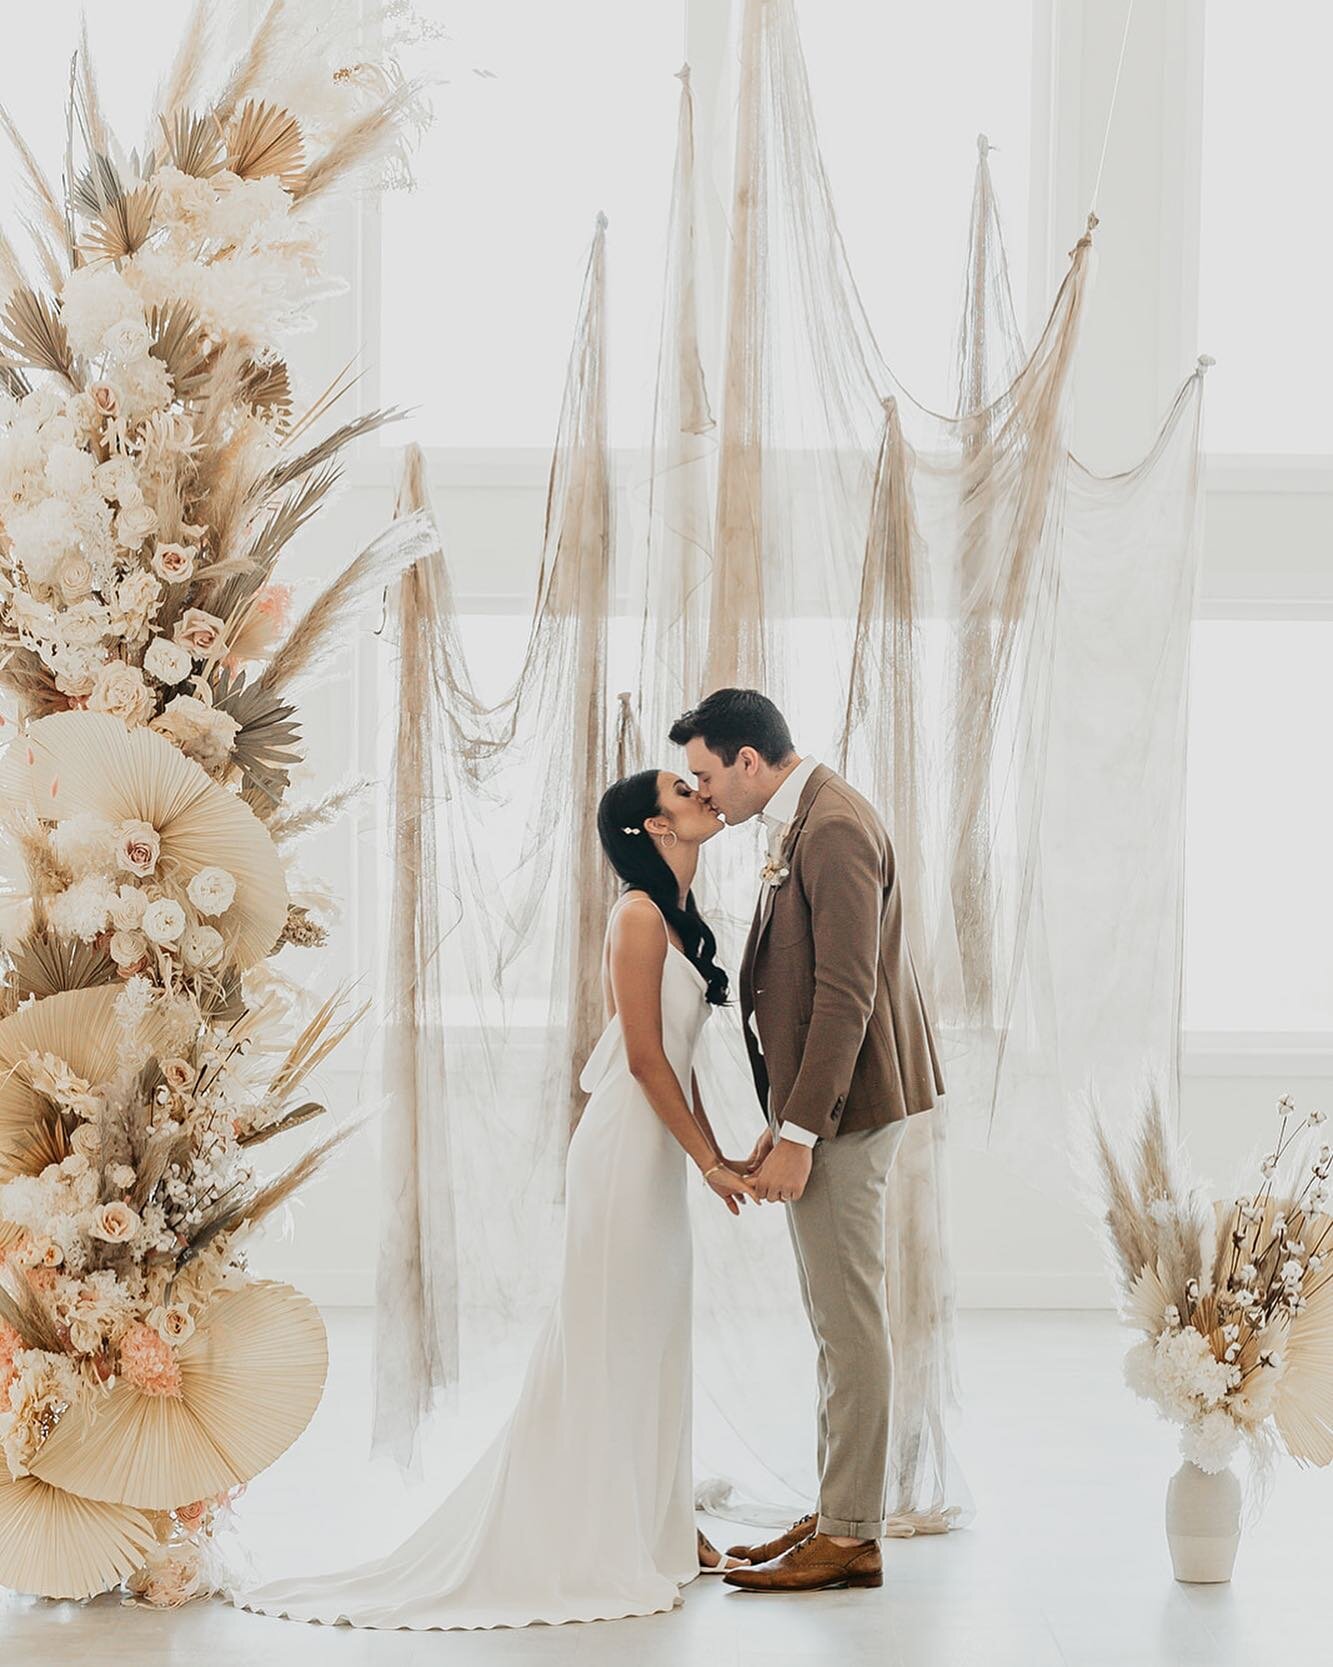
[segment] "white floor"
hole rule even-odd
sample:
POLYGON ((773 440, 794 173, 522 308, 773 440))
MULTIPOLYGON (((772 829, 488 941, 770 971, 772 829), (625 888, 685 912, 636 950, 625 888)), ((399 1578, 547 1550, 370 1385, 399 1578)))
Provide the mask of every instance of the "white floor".
MULTIPOLYGON (((1120 1361, 1126 1337, 1108 1314, 987 1312, 965 1314, 960 1325, 966 1408, 956 1427, 956 1449, 979 1506, 973 1527, 945 1538, 885 1542, 886 1584, 880 1591, 769 1598, 732 1591, 715 1578, 695 1581, 674 1613, 644 1619, 491 1633, 371 1633, 256 1617, 211 1600, 167 1615, 122 1605, 110 1596, 83 1607, 0 1595, 0 1661, 7 1667, 189 1663, 194 1667, 304 1667, 308 1663, 606 1664, 610 1667, 812 1667, 815 1662, 900 1667, 1219 1667, 1261 1659, 1325 1662, 1333 1651, 1327 1580, 1333 1477, 1285 1468, 1262 1520, 1246 1532, 1233 1584, 1223 1588, 1185 1588, 1172 1581, 1162 1526, 1164 1488, 1176 1461, 1170 1434, 1121 1386, 1120 1361)), ((362 1481, 369 1324, 364 1312, 337 1311, 329 1317, 334 1364, 324 1408, 295 1450, 251 1488, 245 1502, 246 1534, 266 1569, 273 1558, 295 1573, 312 1566, 283 1526, 337 1511, 348 1557, 365 1556, 412 1526, 401 1503, 391 1518, 391 1484, 362 1481)), ((722 1523, 712 1536, 724 1544, 740 1535, 722 1523)), ((423 1490, 415 1516, 430 1507, 423 1490)))

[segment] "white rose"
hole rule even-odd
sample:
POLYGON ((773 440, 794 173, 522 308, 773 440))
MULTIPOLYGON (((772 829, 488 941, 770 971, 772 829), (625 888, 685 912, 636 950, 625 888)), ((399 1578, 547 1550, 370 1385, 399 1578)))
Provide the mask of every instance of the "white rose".
POLYGON ((96 1207, 87 1230, 89 1235, 111 1244, 123 1244, 133 1238, 140 1224, 140 1217, 129 1205, 119 1200, 113 1200, 96 1207))
POLYGON ((186 925, 186 917, 183 909, 179 903, 169 898, 161 898, 148 904, 143 915, 142 929, 150 940, 160 945, 172 944, 179 939, 186 925))
POLYGON ((196 968, 211 968, 219 962, 223 953, 224 941, 220 932, 208 925, 196 924, 188 927, 183 935, 181 948, 182 956, 187 965, 196 968))
POLYGON ((113 927, 121 931, 134 931, 140 927, 148 899, 144 892, 133 886, 121 885, 110 903, 110 917, 113 927))
POLYGON ((190 1061, 180 1057, 173 1057, 160 1060, 160 1067, 164 1081, 176 1092, 183 1094, 193 1087, 199 1074, 196 1068, 190 1061))
POLYGON ((193 574, 196 551, 192 547, 171 543, 158 543, 151 564, 155 574, 165 582, 178 583, 189 580, 193 574))
POLYGON ((115 520, 115 530, 117 541, 127 549, 138 550, 150 535, 157 530, 158 522, 157 512, 150 506, 143 502, 122 507, 115 520))
POLYGON ((133 464, 128 457, 117 455, 96 466, 94 473, 94 483, 104 498, 125 504, 133 500, 141 502, 142 498, 133 464))
POLYGON ((75 552, 65 556, 58 563, 55 574, 55 584, 64 603, 74 603, 87 598, 91 593, 93 581, 93 571, 90 563, 82 554, 75 552))
POLYGON ((187 896, 201 914, 208 916, 220 915, 230 907, 234 899, 236 887, 234 877, 226 869, 215 866, 202 868, 189 882, 187 888, 187 896))
POLYGON ((90 1164, 100 1155, 102 1146, 101 1130, 97 1123, 85 1122, 78 1125, 70 1137, 71 1150, 87 1159, 90 1164))
POLYGON ((120 824, 117 833, 117 861, 120 868, 141 877, 152 875, 160 856, 160 835, 151 824, 138 819, 130 819, 120 824))
POLYGON ((100 1327, 85 1319, 79 1318, 72 1321, 69 1327, 69 1340, 76 1353, 89 1354, 97 1352, 102 1346, 102 1335, 100 1327))
POLYGON ((189 1340, 195 1330, 195 1321, 184 1304, 176 1304, 155 1307, 148 1315, 148 1323, 164 1341, 173 1344, 181 1344, 189 1340))
POLYGON ((157 637, 151 641, 144 655, 143 668, 157 680, 167 685, 179 684, 192 669, 192 657, 187 649, 164 637, 157 637))
POLYGON ((110 937, 107 949, 118 968, 139 968, 148 951, 147 940, 142 931, 130 929, 118 929, 110 937))
POLYGON ((98 672, 88 699, 89 709, 118 717, 130 727, 135 727, 147 721, 152 715, 156 706, 155 698, 146 685, 139 669, 119 660, 112 660, 103 665, 98 672))
POLYGON ((201 659, 220 654, 225 651, 226 646, 223 634, 225 621, 198 608, 188 608, 182 615, 175 627, 173 634, 174 641, 186 648, 197 658, 201 659))
POLYGON ((125 364, 142 357, 147 351, 152 341, 151 334, 142 319, 124 318, 110 326, 102 335, 102 348, 117 362, 125 364))

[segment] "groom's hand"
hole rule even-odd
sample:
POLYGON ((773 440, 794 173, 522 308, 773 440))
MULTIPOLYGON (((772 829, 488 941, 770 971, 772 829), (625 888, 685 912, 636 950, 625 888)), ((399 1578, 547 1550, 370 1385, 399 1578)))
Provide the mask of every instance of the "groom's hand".
POLYGON ((774 1142, 771 1128, 766 1127, 749 1156, 741 1166, 741 1172, 751 1177, 762 1165, 772 1150, 774 1142))
POLYGON ((801 1197, 811 1172, 813 1149, 797 1141, 779 1140, 752 1177, 754 1196, 763 1201, 792 1202, 801 1197))

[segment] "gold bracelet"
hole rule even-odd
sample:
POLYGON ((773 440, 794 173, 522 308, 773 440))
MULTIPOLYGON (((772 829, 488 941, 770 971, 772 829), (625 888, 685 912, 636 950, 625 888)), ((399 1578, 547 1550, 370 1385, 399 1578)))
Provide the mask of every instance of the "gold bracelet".
POLYGON ((717 1163, 704 1172, 703 1177, 706 1183, 711 1174, 718 1170, 726 1169, 726 1165, 721 1163, 717 1163))

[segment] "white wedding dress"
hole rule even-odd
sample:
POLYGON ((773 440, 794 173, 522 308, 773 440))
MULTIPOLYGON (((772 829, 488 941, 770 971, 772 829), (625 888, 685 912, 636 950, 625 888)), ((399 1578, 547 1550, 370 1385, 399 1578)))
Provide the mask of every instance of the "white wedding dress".
MULTIPOLYGON (((373 1628, 482 1628, 628 1617, 669 1610, 680 1602, 679 1588, 698 1575, 692 1468, 692 1251, 685 1155, 629 1072, 619 1022, 613 1016, 585 1065, 579 1082, 591 1095, 568 1148, 562 1278, 558 1297, 534 1347, 515 1409, 506 1425, 455 1489, 411 1536, 385 1557, 341 1571, 280 1581, 226 1594, 233 1603, 260 1614, 373 1628)), ((662 973, 663 1047, 689 1101, 694 1050, 708 1014, 704 978, 684 954, 671 944, 662 973)))

